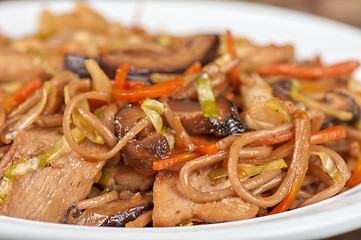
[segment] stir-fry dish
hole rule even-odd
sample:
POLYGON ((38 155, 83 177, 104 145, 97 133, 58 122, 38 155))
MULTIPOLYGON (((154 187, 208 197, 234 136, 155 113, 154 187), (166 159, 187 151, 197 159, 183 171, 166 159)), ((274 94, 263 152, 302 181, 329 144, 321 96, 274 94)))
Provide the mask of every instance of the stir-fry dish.
POLYGON ((47 222, 95 226, 138 227, 186 226, 242 220, 280 213, 319 202, 349 189, 361 182, 361 112, 361 85, 351 76, 360 63, 352 60, 324 65, 320 55, 308 60, 298 60, 291 45, 257 45, 244 38, 232 36, 231 32, 185 36, 149 33, 140 27, 127 27, 109 21, 85 5, 79 2, 71 13, 55 14, 44 9, 35 34, 17 40, 0 35, 0 159, 0 215, 47 222))

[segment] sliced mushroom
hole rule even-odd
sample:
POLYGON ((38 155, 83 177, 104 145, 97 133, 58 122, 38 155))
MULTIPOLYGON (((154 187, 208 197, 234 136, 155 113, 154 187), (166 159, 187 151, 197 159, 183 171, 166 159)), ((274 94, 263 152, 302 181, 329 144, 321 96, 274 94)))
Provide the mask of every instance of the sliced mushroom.
POLYGON ((145 138, 141 140, 133 139, 128 142, 124 148, 123 153, 123 158, 126 163, 132 166, 136 169, 148 174, 156 173, 153 170, 153 161, 162 158, 166 157, 170 152, 170 147, 167 139, 160 133, 153 132, 145 138))
MULTIPOLYGON (((137 137, 129 141, 124 148, 122 152, 123 154, 123 158, 126 164, 130 165, 136 169, 150 174, 154 173, 152 166, 154 160, 164 157, 170 153, 170 147, 168 141, 163 135, 155 132, 154 128, 150 126, 137 135, 137 137)), ((115 131, 117 137, 123 137, 128 130, 140 119, 146 116, 142 109, 135 103, 131 103, 126 105, 118 111, 115 117, 115 131)))
POLYGON ((84 56, 73 54, 66 54, 64 58, 64 70, 68 70, 73 72, 79 76, 81 78, 90 78, 90 75, 86 68, 84 64, 84 61, 88 59, 95 59, 99 64, 99 60, 92 57, 84 56))
POLYGON ((239 134, 249 129, 248 127, 241 118, 234 104, 223 97, 216 98, 216 103, 219 114, 219 117, 208 118, 204 117, 198 101, 187 99, 177 99, 169 100, 169 105, 175 113, 179 116, 182 123, 184 127, 189 134, 213 134, 217 136, 225 136, 239 134))
POLYGON ((349 112, 351 112, 353 117, 350 121, 347 122, 351 123, 355 123, 359 121, 360 119, 360 109, 353 98, 350 96, 342 92, 336 90, 332 90, 327 92, 326 92, 322 101, 324 105, 325 104, 334 109, 341 110, 349 112))
POLYGON ((64 223, 69 224, 79 225, 94 226, 105 226, 124 227, 126 223, 134 220, 143 214, 153 209, 153 200, 151 195, 144 195, 141 199, 137 201, 127 200, 118 200, 96 207, 86 209, 82 211, 78 210, 75 206, 70 207, 67 212, 64 218, 64 223))
POLYGON ((112 78, 115 74, 116 68, 122 64, 127 63, 131 66, 128 78, 136 80, 149 80, 151 73, 181 73, 189 66, 196 61, 200 61, 203 65, 211 61, 216 55, 219 45, 219 39, 217 35, 196 35, 181 39, 176 46, 173 45, 165 47, 155 46, 157 47, 150 47, 146 45, 129 46, 123 49, 117 50, 109 54, 103 55, 100 56, 100 64, 104 71, 112 78))
POLYGON ((272 92, 275 97, 278 97, 285 101, 287 100, 291 100, 290 94, 290 90, 292 85, 292 82, 288 79, 282 79, 280 80, 275 81, 269 84, 272 88, 272 92))
POLYGON ((129 103, 124 106, 116 113, 114 118, 115 128, 115 133, 118 138, 120 138, 124 136, 133 126, 136 122, 142 118, 146 117, 146 115, 142 109, 135 103, 129 103))

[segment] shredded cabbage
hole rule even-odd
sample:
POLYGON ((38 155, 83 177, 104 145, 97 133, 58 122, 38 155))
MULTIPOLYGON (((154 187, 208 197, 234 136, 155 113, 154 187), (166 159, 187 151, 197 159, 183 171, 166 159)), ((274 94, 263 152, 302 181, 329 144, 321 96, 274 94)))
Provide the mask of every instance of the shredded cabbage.
POLYGON ((287 165, 283 159, 277 159, 279 160, 274 160, 268 163, 257 165, 258 166, 243 167, 242 170, 247 173, 248 176, 254 176, 259 174, 263 172, 264 171, 271 171, 280 169, 285 168, 287 168, 287 165))
POLYGON ((342 121, 348 121, 352 119, 354 115, 350 112, 334 109, 330 108, 327 106, 319 102, 307 97, 303 95, 299 92, 300 87, 300 83, 298 81, 294 80, 293 79, 290 94, 293 100, 300 102, 301 102, 310 108, 318 108, 327 114, 327 115, 335 117, 342 121))
POLYGON ((159 102, 158 101, 153 99, 148 98, 146 99, 145 99, 141 106, 141 108, 145 113, 152 123, 154 127, 158 133, 162 133, 161 132, 163 125, 163 120, 161 116, 162 113, 163 115, 164 109, 164 104, 159 102))
POLYGON ((343 177, 339 170, 338 170, 336 166, 332 160, 328 155, 327 153, 323 152, 310 152, 311 155, 318 155, 321 160, 323 166, 326 171, 333 180, 337 183, 342 183, 343 181, 343 177))
POLYGON ((204 73, 201 77, 197 79, 196 84, 197 94, 198 92, 198 97, 201 108, 203 112, 203 116, 206 117, 216 117, 218 116, 218 112, 216 104, 215 96, 214 96, 210 79, 207 73, 204 73))

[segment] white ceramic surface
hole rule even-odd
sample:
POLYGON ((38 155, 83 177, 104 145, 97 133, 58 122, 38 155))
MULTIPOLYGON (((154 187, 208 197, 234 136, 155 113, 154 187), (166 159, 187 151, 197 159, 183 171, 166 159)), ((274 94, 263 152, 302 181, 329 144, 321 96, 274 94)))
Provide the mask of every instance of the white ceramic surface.
MULTIPOLYGON (((89 3, 110 20, 130 24, 136 21, 146 28, 154 32, 169 32, 179 34, 201 32, 223 32, 229 28, 235 35, 247 37, 256 43, 291 43, 296 47, 298 59, 310 58, 319 53, 328 64, 344 60, 355 59, 361 60, 361 30, 335 22, 309 15, 253 4, 235 2, 193 1, 157 1, 153 2, 145 1, 140 2, 130 1, 112 1, 106 2, 94 1, 89 3)), ((135 229, 82 227, 58 224, 43 223, 0 216, 0 238, 5 239, 155 239, 229 239, 312 239, 332 236, 356 229, 361 227, 361 185, 349 191, 327 200, 304 208, 276 215, 236 222, 180 228, 151 228, 135 229)), ((34 31, 40 11, 46 6, 53 10, 62 12, 72 8, 73 3, 64 1, 52 2, 41 1, 35 2, 24 1, 20 2, 0 2, 0 32, 16 37, 23 36, 34 31)), ((361 73, 359 69, 356 76, 361 81, 361 73)))

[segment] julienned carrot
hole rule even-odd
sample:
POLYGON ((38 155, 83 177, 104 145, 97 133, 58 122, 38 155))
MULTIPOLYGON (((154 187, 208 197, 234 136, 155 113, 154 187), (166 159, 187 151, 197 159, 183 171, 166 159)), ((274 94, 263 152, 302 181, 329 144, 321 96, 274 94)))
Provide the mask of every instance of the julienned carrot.
POLYGON ((276 144, 288 141, 294 138, 295 135, 294 131, 290 131, 292 132, 287 132, 282 134, 271 137, 270 138, 262 139, 252 143, 252 146, 267 146, 276 144))
POLYGON ((123 89, 126 81, 126 77, 129 71, 129 67, 130 68, 129 64, 123 64, 119 66, 116 71, 114 86, 114 89, 123 89))
POLYGON ((357 61, 348 61, 332 65, 326 66, 307 67, 289 64, 274 64, 262 67, 257 69, 257 72, 262 75, 285 75, 298 78, 309 78, 311 79, 323 77, 330 77, 337 76, 343 74, 348 74, 352 72, 360 66, 360 63, 357 61))
POLYGON ((271 215, 287 211, 295 198, 300 189, 302 185, 302 181, 301 183, 294 184, 291 189, 289 194, 267 215, 271 215))
POLYGON ((197 72, 201 71, 202 67, 201 63, 198 61, 195 62, 187 68, 183 74, 184 75, 186 76, 197 72))
POLYGON ((342 126, 334 126, 311 134, 311 139, 310 141, 311 145, 315 145, 344 138, 346 138, 346 129, 342 126))
POLYGON ((203 154, 212 155, 217 153, 218 151, 218 149, 215 143, 210 143, 204 142, 202 141, 191 137, 192 142, 197 146, 197 149, 199 153, 203 154))
POLYGON ((116 89, 135 89, 145 87, 147 81, 127 80, 126 81, 126 77, 128 73, 130 68, 129 64, 123 64, 117 68, 116 73, 115 79, 114 86, 116 89))
POLYGON ((183 163, 201 156, 201 154, 199 153, 190 153, 186 152, 186 153, 177 154, 164 159, 157 160, 153 162, 153 170, 159 171, 164 169, 178 164, 183 163))
POLYGON ((130 90, 119 88, 118 86, 114 86, 114 94, 115 98, 121 101, 130 102, 135 102, 146 99, 147 98, 157 98, 177 91, 183 87, 184 83, 184 78, 182 77, 178 77, 171 80, 154 85, 142 88, 136 89, 130 89, 130 90))
POLYGON ((232 57, 236 57, 237 56, 234 42, 231 32, 228 29, 226 32, 225 38, 226 36, 226 41, 227 51, 232 57))
POLYGON ((130 80, 126 80, 123 86, 125 90, 126 89, 129 89, 127 90, 133 89, 137 89, 145 87, 145 86, 147 82, 147 81, 130 80))
POLYGON ((357 160, 356 163, 355 167, 350 178, 347 183, 347 186, 351 188, 357 186, 359 184, 361 184, 361 155, 359 155, 357 160))
MULTIPOLYGON (((227 52, 234 58, 238 57, 237 56, 237 55, 233 38, 231 32, 228 30, 227 29, 226 36, 225 35, 226 39, 227 52)), ((232 69, 231 68, 230 75, 233 85, 234 88, 237 89, 239 84, 240 65, 239 64, 232 69)))
MULTIPOLYGON (((204 154, 211 155, 215 154, 219 151, 215 143, 212 143, 204 142, 200 140, 190 137, 192 141, 196 146, 197 148, 197 152, 198 152, 204 155, 204 154)), ((178 135, 175 140, 175 144, 180 148, 185 150, 186 148, 186 147, 181 139, 180 139, 178 135)))
MULTIPOLYGON (((342 126, 334 126, 311 134, 311 145, 315 145, 335 140, 339 139, 347 137, 346 136, 346 131, 344 127, 342 126)), ((294 132, 292 131, 290 132, 286 132, 286 133, 275 136, 257 141, 253 143, 252 142, 252 146, 257 146, 272 145, 288 141, 294 138, 294 132)))
POLYGON ((3 104, 3 108, 6 114, 10 113, 13 110, 22 103, 32 94, 39 88, 42 86, 42 81, 38 78, 33 78, 23 85, 20 89, 13 93, 5 100, 3 104))

